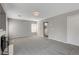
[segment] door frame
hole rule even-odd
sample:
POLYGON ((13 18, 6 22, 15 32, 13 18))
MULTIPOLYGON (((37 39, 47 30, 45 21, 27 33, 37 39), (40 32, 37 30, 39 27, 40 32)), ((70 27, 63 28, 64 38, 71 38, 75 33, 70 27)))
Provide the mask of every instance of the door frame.
POLYGON ((45 23, 47 23, 47 27, 48 26, 48 22, 44 22, 43 23, 43 35, 44 37, 48 37, 49 36, 45 34, 45 27, 46 29, 45 23))

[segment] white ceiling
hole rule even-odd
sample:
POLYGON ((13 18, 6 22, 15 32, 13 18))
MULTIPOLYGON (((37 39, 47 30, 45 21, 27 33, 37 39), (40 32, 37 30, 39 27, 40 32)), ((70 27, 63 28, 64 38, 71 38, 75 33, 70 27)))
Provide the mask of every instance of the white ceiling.
POLYGON ((51 17, 64 13, 73 11, 74 10, 78 10, 79 8, 79 4, 75 3, 76 4, 70 3, 71 4, 63 3, 64 4, 60 3, 62 4, 58 3, 5 3, 1 5, 3 6, 3 7, 6 12, 7 16, 10 18, 18 19, 23 20, 28 20, 37 21, 45 19, 51 17), (40 15, 38 16, 37 17, 32 15, 32 11, 34 10, 35 12, 35 10, 40 12, 40 15))

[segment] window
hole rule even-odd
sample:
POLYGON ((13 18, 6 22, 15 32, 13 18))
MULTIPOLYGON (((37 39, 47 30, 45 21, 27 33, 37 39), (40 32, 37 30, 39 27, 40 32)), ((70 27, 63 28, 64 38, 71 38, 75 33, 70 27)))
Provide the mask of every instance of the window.
POLYGON ((33 32, 37 32, 37 25, 35 24, 31 24, 31 31, 33 32))

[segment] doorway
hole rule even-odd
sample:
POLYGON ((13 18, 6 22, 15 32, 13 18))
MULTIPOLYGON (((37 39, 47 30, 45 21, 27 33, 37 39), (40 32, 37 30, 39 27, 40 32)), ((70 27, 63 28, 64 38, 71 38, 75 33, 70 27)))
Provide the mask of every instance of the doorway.
POLYGON ((48 37, 48 22, 43 22, 43 29, 44 37, 48 37))

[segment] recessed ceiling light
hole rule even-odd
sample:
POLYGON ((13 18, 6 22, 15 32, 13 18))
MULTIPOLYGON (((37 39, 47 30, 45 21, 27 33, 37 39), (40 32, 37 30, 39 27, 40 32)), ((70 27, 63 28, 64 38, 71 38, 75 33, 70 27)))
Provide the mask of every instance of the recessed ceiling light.
POLYGON ((32 14, 34 16, 39 16, 40 14, 40 12, 38 11, 33 11, 32 14))

